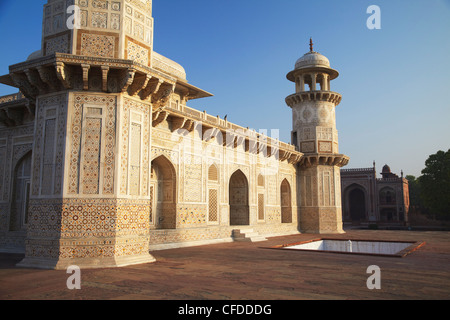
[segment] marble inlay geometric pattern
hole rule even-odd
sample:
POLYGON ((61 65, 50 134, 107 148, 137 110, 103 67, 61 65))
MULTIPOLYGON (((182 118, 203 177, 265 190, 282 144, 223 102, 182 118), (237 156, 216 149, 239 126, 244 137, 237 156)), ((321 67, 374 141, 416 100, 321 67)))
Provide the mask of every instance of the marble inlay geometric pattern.
POLYGON ((100 174, 101 148, 102 124, 102 119, 90 118, 86 118, 84 127, 85 141, 83 148, 84 154, 82 162, 83 170, 82 182, 83 188, 82 193, 87 194, 99 194, 100 183, 99 178, 100 174))
POLYGON ((115 58, 116 42, 116 36, 101 35, 97 34, 81 33, 81 55, 92 56, 99 56, 109 58, 115 58))
POLYGON ((30 214, 29 237, 35 239, 32 244, 27 246, 27 257, 75 258, 108 257, 141 254, 149 248, 143 245, 142 236, 146 237, 148 247, 148 236, 149 224, 148 219, 149 201, 132 201, 116 199, 68 199, 63 201, 55 199, 56 200, 33 200, 30 204, 30 214), (62 240, 58 251, 46 238, 51 238, 58 235, 62 240), (113 238, 126 235, 132 237, 126 242, 113 241, 113 238))
POLYGON ((79 94, 78 93, 73 96, 74 103, 72 107, 72 121, 71 125, 72 139, 72 145, 70 154, 68 188, 69 194, 75 194, 87 192, 89 194, 113 194, 114 190, 115 147, 116 143, 115 139, 116 113, 117 100, 116 96, 112 95, 79 94), (104 110, 104 121, 94 120, 88 117, 83 121, 83 107, 85 105, 89 108, 96 106, 104 110), (82 141, 83 135, 86 142, 89 147, 88 154, 82 159, 81 149, 85 150, 82 146, 82 141), (98 161, 103 162, 103 176, 97 177, 98 161), (88 176, 80 177, 80 166, 84 167, 85 163, 88 176), (79 190, 79 185, 81 179, 88 185, 83 190, 79 190), (104 150, 104 154, 100 160, 95 160, 102 147, 104 150), (103 190, 99 190, 99 182, 96 187, 94 186, 95 182, 102 180, 103 190), (104 135, 104 139, 99 138, 104 135))
POLYGON ((106 29, 108 24, 108 14, 104 12, 92 12, 92 19, 91 23, 92 27, 97 28, 101 28, 106 29))
POLYGON ((149 50, 131 41, 128 41, 127 50, 127 59, 136 61, 136 62, 146 66, 149 66, 149 50))
POLYGON ((130 137, 131 141, 130 164, 130 179, 129 183, 130 187, 130 194, 136 196, 140 195, 140 190, 141 158, 141 123, 131 123, 131 132, 130 137))

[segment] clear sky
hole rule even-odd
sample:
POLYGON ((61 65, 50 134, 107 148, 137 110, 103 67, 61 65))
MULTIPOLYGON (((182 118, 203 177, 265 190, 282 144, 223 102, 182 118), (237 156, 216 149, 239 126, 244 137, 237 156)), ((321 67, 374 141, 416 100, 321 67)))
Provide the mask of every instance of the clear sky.
MULTIPOLYGON (((294 92, 294 84, 286 80, 286 74, 294 68, 295 61, 309 51, 309 37, 314 38, 314 50, 328 57, 332 67, 340 72, 340 77, 332 82, 331 89, 344 95, 342 102, 337 109, 337 127, 339 131, 340 152, 352 157, 348 168, 370 167, 375 159, 379 173, 385 163, 397 174, 403 169, 406 174, 419 175, 428 156, 440 150, 450 150, 450 69, 450 0, 346 0, 342 1, 324 0, 280 0, 276 1, 260 0, 153 0, 153 14, 155 21, 154 50, 180 63, 186 69, 189 82, 213 94, 213 97, 190 102, 190 106, 214 115, 228 116, 228 120, 240 125, 256 129, 279 129, 281 141, 290 142, 291 110, 285 103, 285 98, 294 92), (369 30, 365 23, 370 16, 366 11, 371 4, 381 8, 381 30, 369 30)), ((43 5, 47 0, 0 0, 0 35, 2 42, 0 53, 0 74, 8 74, 8 66, 25 60, 29 54, 40 48, 43 5)), ((0 95, 16 92, 16 89, 0 85, 0 95)))

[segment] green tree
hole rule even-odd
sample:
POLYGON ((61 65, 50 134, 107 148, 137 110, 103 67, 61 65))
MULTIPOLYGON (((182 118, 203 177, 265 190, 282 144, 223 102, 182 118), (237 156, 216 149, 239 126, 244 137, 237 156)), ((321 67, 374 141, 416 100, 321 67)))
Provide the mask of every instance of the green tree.
POLYGON ((437 218, 446 219, 444 220, 450 219, 450 148, 447 152, 439 151, 435 154, 429 156, 425 163, 425 167, 422 171, 422 176, 418 179, 420 187, 421 200, 423 201, 423 204, 429 211, 433 215, 437 218))
POLYGON ((419 179, 412 175, 406 175, 406 179, 408 180, 409 190, 410 206, 414 208, 419 209, 422 207, 422 203, 420 195, 420 188, 419 179))

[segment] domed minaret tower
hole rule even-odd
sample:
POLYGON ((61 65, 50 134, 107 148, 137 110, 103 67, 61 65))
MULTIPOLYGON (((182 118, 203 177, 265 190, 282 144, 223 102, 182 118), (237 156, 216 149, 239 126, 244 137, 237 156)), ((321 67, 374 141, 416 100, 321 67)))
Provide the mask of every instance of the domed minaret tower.
POLYGON ((326 57, 313 51, 313 44, 311 39, 310 44, 310 51, 298 60, 295 65, 295 69, 287 74, 287 79, 295 83, 296 93, 287 97, 285 102, 292 108, 293 120, 292 142, 300 152, 305 153, 299 165, 299 171, 298 176, 301 202, 300 213, 300 227, 302 232, 311 233, 343 233, 342 222, 341 197, 340 168, 348 164, 350 158, 339 153, 338 136, 336 124, 335 108, 340 104, 342 96, 335 92, 331 91, 330 82, 338 77, 339 73, 330 67, 330 62, 326 57))

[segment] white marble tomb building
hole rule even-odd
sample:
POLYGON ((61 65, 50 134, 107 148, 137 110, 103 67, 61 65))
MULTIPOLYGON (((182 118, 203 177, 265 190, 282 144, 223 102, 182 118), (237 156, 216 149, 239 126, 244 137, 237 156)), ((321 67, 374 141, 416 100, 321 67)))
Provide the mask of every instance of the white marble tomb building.
POLYGON ((265 237, 303 232, 320 233, 342 233, 340 168, 348 164, 349 158, 339 153, 335 109, 341 101, 341 95, 331 90, 331 81, 338 77, 338 72, 330 67, 329 60, 312 49, 298 60, 287 78, 295 84, 295 92, 285 99, 292 112, 292 142, 286 143, 189 107, 189 100, 212 97, 209 93, 189 83, 183 67, 153 50, 152 0, 48 0, 43 12, 42 47, 25 61, 9 66, 9 73, 0 77, 0 82, 18 89, 18 93, 0 98, 0 251, 25 253, 25 257, 19 266, 56 269, 78 264, 81 268, 110 267, 153 262, 152 251, 166 248, 238 240, 261 240, 265 237), (75 4, 80 9, 79 28, 68 28, 66 22, 71 15, 66 9, 75 4))

